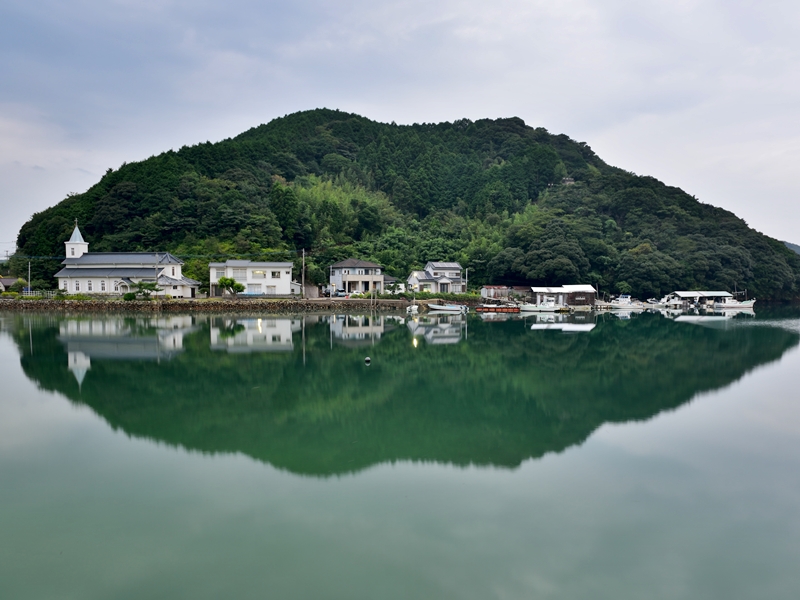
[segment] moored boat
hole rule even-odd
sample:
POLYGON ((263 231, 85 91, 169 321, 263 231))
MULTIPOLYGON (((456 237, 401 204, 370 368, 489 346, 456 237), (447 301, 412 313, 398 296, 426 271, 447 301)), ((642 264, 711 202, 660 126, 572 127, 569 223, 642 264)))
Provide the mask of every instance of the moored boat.
POLYGON ((428 305, 429 312, 433 313, 450 314, 463 314, 467 313, 469 309, 467 305, 451 304, 447 304, 443 305, 428 305))
POLYGON ((714 302, 714 310, 753 310, 756 299, 740 301, 734 298, 725 298, 720 302, 714 302))

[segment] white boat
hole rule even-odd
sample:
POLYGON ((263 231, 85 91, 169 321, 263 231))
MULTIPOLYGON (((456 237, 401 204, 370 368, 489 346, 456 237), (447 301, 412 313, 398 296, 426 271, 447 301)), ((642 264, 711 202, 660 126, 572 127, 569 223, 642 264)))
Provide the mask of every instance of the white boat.
POLYGON ((519 306, 521 312, 556 312, 562 309, 562 307, 557 306, 553 303, 532 304, 528 303, 520 303, 519 306))
POLYGON ((540 304, 520 303, 519 306, 521 312, 556 312, 564 308, 559 306, 555 302, 555 298, 551 296, 547 296, 540 304))
POLYGON ((631 295, 623 294, 617 298, 612 300, 608 303, 611 310, 624 310, 622 311, 641 310, 647 308, 645 304, 637 300, 632 299, 631 295))
POLYGON ((467 313, 469 309, 466 305, 452 304, 448 304, 444 305, 428 305, 429 313, 452 314, 463 314, 467 313))
POLYGON ((734 298, 724 298, 723 302, 714 302, 714 310, 722 310, 726 311, 731 310, 753 310, 756 299, 741 301, 737 300, 734 298))

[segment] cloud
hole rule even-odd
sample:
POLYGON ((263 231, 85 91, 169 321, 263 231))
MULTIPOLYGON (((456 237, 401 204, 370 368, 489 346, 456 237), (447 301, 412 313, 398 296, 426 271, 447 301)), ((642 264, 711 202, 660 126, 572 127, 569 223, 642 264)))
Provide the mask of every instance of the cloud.
MULTIPOLYGON (((559 2, 502 0, 496 2, 399 0, 389 2, 301 0, 292 4, 243 0, 227 2, 167 0, 157 2, 125 0, 29 3, 7 0, 0 9, 0 128, 0 165, 15 160, 40 165, 57 181, 64 176, 61 193, 35 199, 37 211, 60 200, 78 169, 94 173, 185 144, 224 138, 283 114, 323 106, 358 112, 372 118, 403 123, 510 116, 586 141, 609 162, 636 172, 650 174, 744 216, 752 225, 778 237, 792 237, 797 221, 787 220, 798 188, 791 175, 800 136, 797 72, 800 50, 796 28, 800 7, 788 2, 565 0, 559 2), (755 206, 751 195, 761 190, 762 201, 755 206)), ((0 240, 14 236, 22 221, 0 224, 0 240)), ((9 203, 7 192, 0 191, 0 205, 9 203)), ((30 188, 43 189, 31 174, 30 188)))

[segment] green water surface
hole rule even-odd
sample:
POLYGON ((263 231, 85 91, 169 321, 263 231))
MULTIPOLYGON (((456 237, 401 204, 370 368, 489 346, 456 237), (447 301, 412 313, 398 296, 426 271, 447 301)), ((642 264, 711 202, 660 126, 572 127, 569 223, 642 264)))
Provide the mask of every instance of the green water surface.
POLYGON ((733 318, 675 320, 658 314, 550 316, 488 321, 475 317, 422 317, 411 320, 396 315, 226 316, 182 315, 151 317, 0 314, 0 598, 800 598, 800 312, 786 309, 733 318))

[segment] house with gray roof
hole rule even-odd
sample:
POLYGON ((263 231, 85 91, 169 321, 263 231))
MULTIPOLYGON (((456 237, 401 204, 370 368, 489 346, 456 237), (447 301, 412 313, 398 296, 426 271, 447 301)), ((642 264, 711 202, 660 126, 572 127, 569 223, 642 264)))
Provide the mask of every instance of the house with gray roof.
POLYGON ((358 259, 351 258, 332 264, 329 268, 329 281, 332 291, 342 290, 348 293, 368 293, 373 290, 378 293, 382 292, 384 285, 384 274, 382 266, 371 262, 358 259))
POLYGON ((442 293, 466 293, 466 284, 462 278, 462 266, 457 262, 428 262, 422 270, 412 271, 407 280, 408 288, 419 292, 442 293))
POLYGON ((161 290, 153 295, 186 298, 195 298, 199 282, 184 276, 182 272, 183 262, 168 252, 104 252, 94 253, 88 251, 89 245, 83 238, 76 221, 75 227, 69 241, 65 242, 66 250, 66 259, 62 262, 63 268, 55 275, 60 289, 69 294, 82 293, 104 295, 120 295, 133 291, 139 282, 156 282, 161 290))

